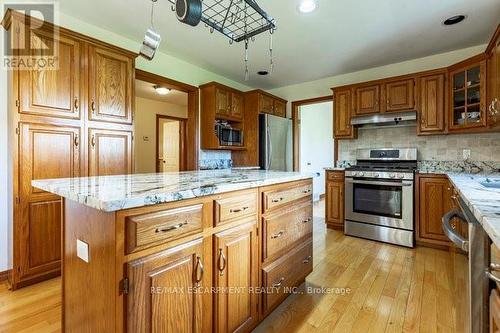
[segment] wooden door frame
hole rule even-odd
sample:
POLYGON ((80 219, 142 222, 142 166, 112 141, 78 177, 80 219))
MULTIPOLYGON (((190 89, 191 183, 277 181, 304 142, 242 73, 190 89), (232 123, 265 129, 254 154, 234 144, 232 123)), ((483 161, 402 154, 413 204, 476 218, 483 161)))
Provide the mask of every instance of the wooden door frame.
MULTIPOLYGON (((292 102, 292 121, 293 143, 293 171, 300 171, 300 123, 299 112, 301 106, 317 104, 333 101, 333 95, 326 96, 307 99, 292 102)), ((338 159, 338 140, 333 138, 334 142, 334 165, 338 159)), ((333 114, 333 107, 332 112, 333 114)))
POLYGON ((156 158, 155 162, 156 168, 157 173, 161 172, 159 162, 158 164, 159 158, 159 148, 160 144, 159 131, 160 120, 163 119, 171 120, 179 122, 179 130, 180 128, 179 137, 179 171, 186 171, 186 144, 185 146, 186 140, 186 135, 187 119, 178 117, 156 114, 156 150, 155 154, 156 158))
MULTIPOLYGON (((184 161, 184 168, 182 169, 189 171, 198 169, 199 136, 199 91, 198 87, 194 86, 171 79, 152 73, 137 69, 135 71, 135 79, 155 84, 161 85, 168 88, 184 92, 188 94, 188 103, 187 107, 188 111, 188 118, 183 120, 185 121, 184 142, 184 148, 182 161, 184 161)), ((158 164, 156 160, 154 164, 158 164)))

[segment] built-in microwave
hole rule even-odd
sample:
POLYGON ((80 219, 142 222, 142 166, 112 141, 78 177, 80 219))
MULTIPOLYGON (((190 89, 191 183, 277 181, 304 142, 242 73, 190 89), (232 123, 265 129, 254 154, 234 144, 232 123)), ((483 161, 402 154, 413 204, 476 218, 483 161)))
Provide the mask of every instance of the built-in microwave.
POLYGON ((243 146, 243 131, 240 129, 232 128, 229 124, 225 123, 216 122, 215 127, 215 133, 219 140, 219 145, 224 146, 243 146))

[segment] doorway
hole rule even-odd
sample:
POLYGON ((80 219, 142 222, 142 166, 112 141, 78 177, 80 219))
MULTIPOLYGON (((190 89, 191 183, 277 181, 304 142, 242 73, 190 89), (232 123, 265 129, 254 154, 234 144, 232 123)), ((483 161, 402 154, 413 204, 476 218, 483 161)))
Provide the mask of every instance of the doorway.
POLYGON ((156 128, 156 136, 157 140, 156 145, 156 172, 177 172, 185 169, 183 156, 184 156, 185 144, 184 140, 185 134, 186 120, 184 119, 161 115, 157 115, 156 128))

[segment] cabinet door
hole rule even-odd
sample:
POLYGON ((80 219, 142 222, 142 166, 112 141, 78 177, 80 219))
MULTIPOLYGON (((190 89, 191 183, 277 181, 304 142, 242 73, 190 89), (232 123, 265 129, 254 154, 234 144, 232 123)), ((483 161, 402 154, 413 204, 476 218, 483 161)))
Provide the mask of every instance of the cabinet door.
POLYGON ((21 123, 19 139, 19 204, 16 209, 14 230, 15 244, 15 261, 19 266, 18 270, 14 270, 16 275, 15 282, 37 275, 39 276, 53 272, 59 271, 61 254, 61 199, 57 196, 38 189, 31 185, 31 181, 38 179, 76 177, 80 176, 80 169, 79 128, 27 123, 21 123))
MULTIPOLYGON (((31 45, 47 45, 48 48, 54 48, 57 53, 56 69, 52 68, 27 70, 19 70, 19 112, 21 113, 66 118, 80 118, 80 43, 61 34, 57 35, 40 30, 34 31, 30 30, 29 35, 31 41, 31 45)), ((43 52, 39 51, 37 46, 37 51, 31 51, 32 55, 43 56, 43 52)))
POLYGON ((384 88, 386 100, 385 111, 388 112, 408 110, 414 109, 415 105, 414 91, 415 85, 414 79, 401 80, 403 81, 392 82, 385 84, 384 88))
POLYGON ((326 186, 326 222, 334 227, 338 227, 343 228, 344 224, 344 182, 336 181, 327 181, 326 186))
POLYGON ((380 85, 375 85, 371 86, 360 87, 356 88, 356 100, 355 115, 363 115, 376 113, 380 113, 380 107, 379 103, 380 97, 380 85))
POLYGON ((446 75, 444 74, 439 74, 422 77, 418 79, 419 123, 419 133, 439 133, 445 131, 445 116, 446 112, 445 107, 445 83, 446 75))
POLYGON ((353 129, 350 123, 351 121, 352 99, 352 92, 348 89, 349 90, 335 91, 334 98, 334 134, 335 138, 348 138, 352 137, 353 129))
POLYGON ((276 116, 285 117, 286 117, 286 103, 281 101, 282 100, 275 100, 274 103, 274 113, 276 116))
POLYGON ((492 128, 496 128, 500 127, 500 39, 499 37, 495 47, 492 51, 488 60, 488 108, 487 107, 488 115, 488 126, 492 128))
POLYGON ((443 215, 452 209, 452 189, 446 176, 442 177, 419 177, 419 229, 418 236, 419 240, 442 245, 449 245, 448 239, 444 234, 442 228, 442 219, 443 215))
POLYGON ((220 88, 215 88, 216 113, 216 115, 228 115, 230 114, 231 102, 231 93, 228 91, 224 89, 220 88))
POLYGON ((215 285, 220 292, 215 295, 215 331, 220 333, 247 332, 258 319, 258 311, 257 307, 258 299, 258 294, 249 290, 258 287, 258 241, 255 221, 214 235, 214 263, 215 285), (237 291, 231 293, 231 288, 237 291))
POLYGON ((131 124, 132 122, 134 66, 133 59, 109 50, 95 46, 89 46, 89 108, 90 110, 89 119, 92 120, 131 124))
POLYGON ((89 176, 121 175, 132 173, 132 132, 128 131, 114 130, 89 129, 89 176))
POLYGON ((259 94, 259 113, 263 113, 274 114, 274 99, 271 97, 263 94, 259 94))
POLYGON ((230 94, 232 95, 231 112, 231 116, 235 118, 241 119, 243 118, 244 106, 244 98, 242 94, 232 92, 234 93, 230 94))
POLYGON ((211 260, 204 255, 202 238, 128 263, 127 272, 129 283, 129 292, 127 296, 127 332, 185 333, 204 332, 202 327, 203 317, 212 315, 203 311, 203 293, 197 288, 208 288, 205 284, 204 265, 211 260))

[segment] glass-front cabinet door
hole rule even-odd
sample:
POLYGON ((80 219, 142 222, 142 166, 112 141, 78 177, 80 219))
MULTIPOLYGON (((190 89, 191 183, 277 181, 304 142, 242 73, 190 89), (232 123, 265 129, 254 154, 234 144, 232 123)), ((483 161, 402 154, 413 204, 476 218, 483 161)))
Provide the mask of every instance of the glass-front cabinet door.
POLYGON ((451 81, 451 97, 450 102, 451 106, 450 125, 450 129, 459 129, 486 126, 486 86, 485 73, 486 67, 484 61, 464 68, 458 69, 450 73, 451 81))

